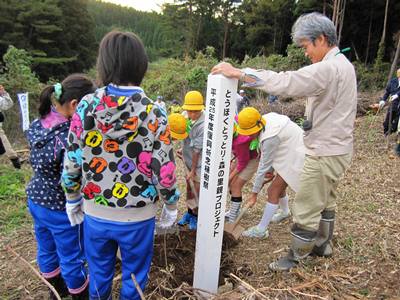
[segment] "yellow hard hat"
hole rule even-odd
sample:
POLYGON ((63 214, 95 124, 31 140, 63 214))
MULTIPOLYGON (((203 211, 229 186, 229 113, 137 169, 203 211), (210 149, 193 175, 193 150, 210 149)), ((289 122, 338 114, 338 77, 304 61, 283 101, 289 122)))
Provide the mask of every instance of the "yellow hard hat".
POLYGON ((189 91, 186 95, 185 94, 184 103, 182 107, 185 110, 196 111, 200 111, 204 109, 204 102, 203 97, 201 93, 197 91, 189 91))
POLYGON ((266 123, 266 122, 262 117, 258 110, 252 107, 247 107, 240 111, 240 112, 238 116, 238 126, 237 130, 239 134, 248 136, 256 133, 263 129, 266 123))
POLYGON ((186 130, 187 119, 181 114, 177 113, 173 113, 168 116, 168 121, 172 138, 179 140, 183 140, 184 139, 188 136, 188 132, 186 130))

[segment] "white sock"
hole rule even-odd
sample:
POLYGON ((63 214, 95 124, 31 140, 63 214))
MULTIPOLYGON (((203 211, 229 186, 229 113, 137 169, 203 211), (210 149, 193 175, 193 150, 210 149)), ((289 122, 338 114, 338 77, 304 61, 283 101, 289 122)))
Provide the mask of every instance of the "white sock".
POLYGON ((262 218, 259 224, 258 225, 258 229, 261 231, 265 231, 267 228, 272 218, 279 206, 278 204, 274 204, 267 202, 267 203, 264 210, 262 218))
POLYGON ((235 221, 238 216, 240 210, 241 204, 243 202, 237 202, 231 201, 231 203, 228 218, 231 223, 235 221))
POLYGON ((280 198, 279 201, 279 206, 286 215, 289 211, 289 209, 288 200, 289 200, 287 195, 284 195, 286 196, 280 198))

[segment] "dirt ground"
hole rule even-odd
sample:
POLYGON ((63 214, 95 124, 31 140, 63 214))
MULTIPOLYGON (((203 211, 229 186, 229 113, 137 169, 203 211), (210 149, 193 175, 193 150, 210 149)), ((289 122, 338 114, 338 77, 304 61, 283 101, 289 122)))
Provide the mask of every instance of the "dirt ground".
MULTIPOLYGON (((381 126, 384 115, 364 115, 356 120, 355 151, 352 165, 339 185, 339 192, 336 227, 333 241, 335 250, 333 258, 309 258, 292 272, 279 274, 268 271, 267 264, 285 253, 289 242, 290 221, 269 225, 270 237, 264 240, 242 238, 237 245, 224 245, 221 267, 221 293, 214 299, 400 299, 400 233, 398 211, 400 204, 400 188, 398 183, 400 176, 400 159, 393 154, 394 139, 387 150, 381 126)), ((195 232, 184 231, 179 233, 155 237, 155 251, 149 284, 145 292, 147 299, 194 299, 195 290, 191 289, 195 242, 195 232)), ((0 299, 47 299, 47 289, 22 262, 7 250, 9 246, 35 267, 35 243, 31 224, 27 224, 9 234, 0 237, 0 299)), ((241 223, 244 227, 255 225, 261 217, 266 200, 265 189, 260 196, 257 204, 244 217, 241 223)), ((119 267, 117 266, 115 285, 115 297, 120 283, 119 267)), ((244 199, 250 191, 252 185, 248 184, 244 190, 244 199)), ((184 183, 180 173, 179 186, 184 191, 184 183)), ((180 205, 180 214, 184 213, 184 200, 180 205)), ((293 193, 289 192, 290 200, 293 201, 293 193)))

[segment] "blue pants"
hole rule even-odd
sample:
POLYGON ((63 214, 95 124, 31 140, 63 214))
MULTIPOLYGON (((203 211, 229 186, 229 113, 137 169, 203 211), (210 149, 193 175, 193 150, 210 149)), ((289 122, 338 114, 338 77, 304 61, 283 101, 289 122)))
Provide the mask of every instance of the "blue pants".
POLYGON ((84 266, 85 261, 83 247, 82 226, 71 226, 65 211, 52 210, 33 203, 30 199, 28 203, 29 210, 34 220, 34 227, 37 244, 37 261, 42 275, 46 278, 52 278, 61 274, 71 294, 77 294, 84 290, 88 283, 86 268, 84 266))
POLYGON ((155 223, 154 218, 145 221, 133 223, 125 223, 113 222, 96 218, 86 215, 84 220, 85 242, 85 252, 89 267, 90 283, 89 287, 90 299, 102 300, 111 299, 112 285, 112 280, 114 275, 117 249, 120 248, 122 263, 122 287, 120 293, 120 300, 141 299, 137 291, 132 280, 131 274, 133 273, 143 292, 144 291, 148 278, 153 252, 153 242, 155 223))

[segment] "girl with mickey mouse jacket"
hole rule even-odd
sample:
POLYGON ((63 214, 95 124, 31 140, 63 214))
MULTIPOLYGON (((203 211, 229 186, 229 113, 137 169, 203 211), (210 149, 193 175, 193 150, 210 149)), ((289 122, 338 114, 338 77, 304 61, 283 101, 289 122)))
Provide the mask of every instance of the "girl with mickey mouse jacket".
POLYGON ((153 252, 153 239, 155 223, 156 203, 160 196, 165 202, 161 218, 163 224, 172 225, 177 215, 176 203, 180 195, 176 187, 175 165, 166 113, 150 100, 139 86, 147 69, 147 58, 143 45, 138 37, 132 33, 114 31, 107 34, 100 43, 97 68, 100 79, 105 86, 82 100, 72 120, 69 135, 69 146, 62 179, 67 199, 67 211, 72 225, 84 222, 85 253, 88 261, 90 280, 90 299, 108 299, 111 293, 117 248, 120 248, 122 260, 122 284, 120 299, 141 299, 132 281, 131 274, 135 276, 143 291, 146 285, 153 252))

